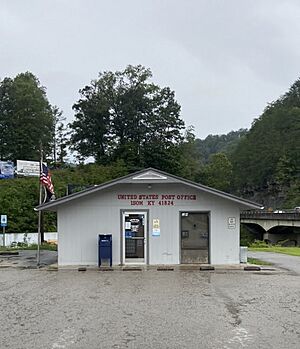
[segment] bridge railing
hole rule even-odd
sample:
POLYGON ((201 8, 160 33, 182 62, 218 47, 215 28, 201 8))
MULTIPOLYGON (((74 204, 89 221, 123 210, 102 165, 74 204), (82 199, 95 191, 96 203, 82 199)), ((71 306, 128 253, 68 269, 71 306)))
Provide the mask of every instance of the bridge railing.
POLYGON ((249 210, 247 211, 242 211, 240 215, 241 220, 242 219, 254 219, 275 220, 300 220, 300 213, 299 211, 291 210, 280 210, 269 212, 271 211, 257 210, 249 210))

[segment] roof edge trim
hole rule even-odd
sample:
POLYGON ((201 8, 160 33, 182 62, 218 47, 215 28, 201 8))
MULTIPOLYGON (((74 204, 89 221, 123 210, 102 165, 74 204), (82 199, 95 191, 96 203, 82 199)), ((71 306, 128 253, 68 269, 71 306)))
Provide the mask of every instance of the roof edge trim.
MULTIPOLYGON (((65 203, 96 192, 120 183, 127 179, 133 179, 133 176, 137 178, 139 174, 146 173, 150 171, 156 172, 160 175, 172 178, 177 180, 177 181, 192 187, 218 196, 253 208, 261 208, 262 205, 243 198, 238 197, 234 195, 209 187, 203 185, 171 174, 167 173, 163 171, 152 168, 148 168, 143 170, 123 176, 108 182, 103 183, 84 190, 55 200, 38 206, 35 208, 37 211, 44 210, 49 210, 53 207, 58 206, 65 203)), ((151 180, 156 180, 152 178, 151 180)))

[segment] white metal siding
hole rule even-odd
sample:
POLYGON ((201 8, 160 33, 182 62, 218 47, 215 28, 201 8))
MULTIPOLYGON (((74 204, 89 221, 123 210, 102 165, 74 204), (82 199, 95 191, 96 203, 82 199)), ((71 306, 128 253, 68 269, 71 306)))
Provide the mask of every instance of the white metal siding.
POLYGON ((210 263, 215 264, 239 263, 239 218, 240 210, 238 204, 205 192, 192 188, 186 185, 169 183, 165 184, 152 184, 149 190, 147 184, 119 184, 110 188, 58 207, 58 229, 59 243, 58 252, 59 256, 58 261, 59 265, 96 265, 98 256, 97 245, 98 234, 113 234, 113 264, 120 264, 121 210, 148 210, 149 232, 148 246, 149 250, 149 264, 180 264, 180 237, 179 224, 180 220, 179 211, 203 211, 210 212, 210 263), (131 206, 129 200, 117 200, 117 194, 197 194, 197 201, 181 201, 175 200, 175 206, 150 206, 146 205, 140 206, 131 206), (161 236, 152 236, 152 221, 155 217, 160 220, 161 236), (236 217, 236 229, 228 229, 228 217, 236 217))

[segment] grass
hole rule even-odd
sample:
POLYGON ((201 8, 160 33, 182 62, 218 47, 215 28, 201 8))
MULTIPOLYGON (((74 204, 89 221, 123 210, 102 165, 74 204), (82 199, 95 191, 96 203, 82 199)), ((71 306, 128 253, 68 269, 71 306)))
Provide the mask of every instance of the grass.
POLYGON ((288 247, 274 246, 270 246, 268 247, 249 247, 249 251, 268 252, 272 252, 285 254, 293 256, 300 256, 300 247, 288 247))
MULTIPOLYGON (((5 247, 1 246, 0 249, 0 251, 9 251, 28 250, 37 250, 37 244, 32 244, 30 245, 24 245, 13 247, 5 247)), ((41 250, 44 250, 57 251, 57 245, 53 244, 43 243, 40 247, 41 250)))
POLYGON ((272 263, 266 261, 262 261, 262 260, 254 258, 249 258, 248 256, 247 263, 257 265, 272 265, 272 263))

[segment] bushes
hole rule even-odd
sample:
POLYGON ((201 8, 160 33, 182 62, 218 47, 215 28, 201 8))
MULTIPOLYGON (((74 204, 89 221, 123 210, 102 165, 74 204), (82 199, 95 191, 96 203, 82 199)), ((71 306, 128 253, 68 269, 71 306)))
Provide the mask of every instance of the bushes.
POLYGON ((249 247, 255 240, 255 235, 247 230, 243 225, 241 225, 240 234, 240 246, 247 246, 249 247))
MULTIPOLYGON (((2 247, 1 245, 0 250, 2 251, 6 251, 25 250, 37 250, 37 244, 31 244, 20 242, 16 243, 12 243, 10 247, 2 247)), ((57 251, 57 245, 54 244, 44 243, 40 245, 40 249, 43 250, 57 251)))
POLYGON ((296 241, 288 239, 280 241, 279 241, 276 243, 275 244, 269 243, 265 241, 256 240, 249 245, 252 248, 262 248, 262 249, 266 248, 270 248, 291 247, 296 247, 296 241))
POLYGON ((268 242, 257 240, 253 240, 255 241, 251 243, 250 247, 253 248, 267 248, 271 247, 271 244, 267 243, 268 242))

